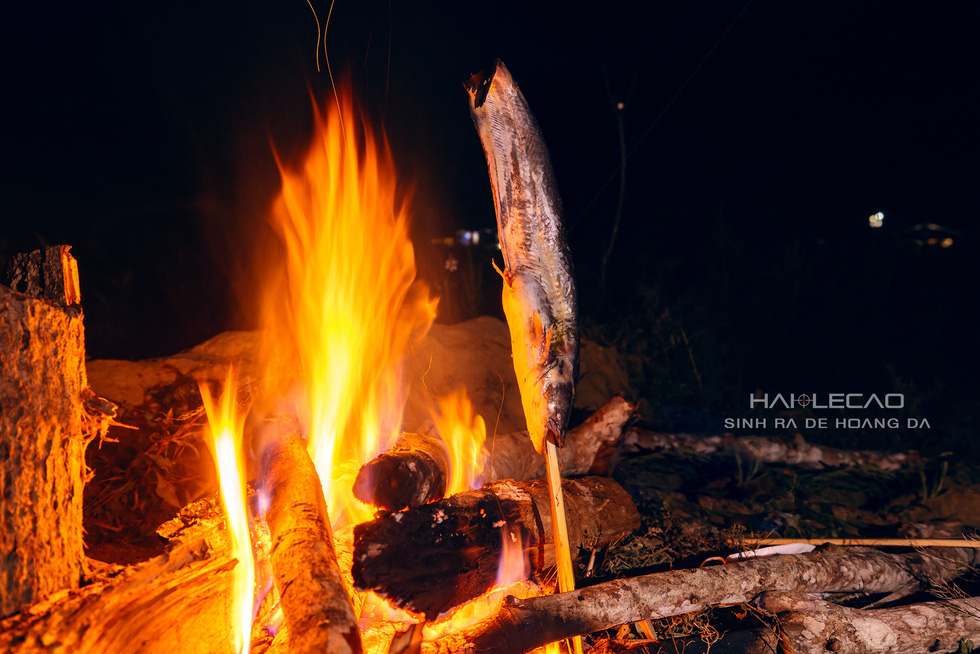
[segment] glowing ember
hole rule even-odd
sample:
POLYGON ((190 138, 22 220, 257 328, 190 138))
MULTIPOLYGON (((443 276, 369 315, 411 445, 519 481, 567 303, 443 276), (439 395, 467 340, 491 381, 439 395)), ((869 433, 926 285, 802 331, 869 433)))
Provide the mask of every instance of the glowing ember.
POLYGON ((200 383, 200 389, 212 437, 213 454, 217 469, 221 501, 228 519, 231 555, 239 561, 234 570, 233 612, 237 619, 233 629, 237 652, 248 652, 253 614, 255 571, 245 497, 244 464, 242 441, 244 416, 237 411, 236 401, 237 385, 233 369, 229 368, 223 391, 216 404, 205 381, 200 383))
POLYGON ((433 419, 449 453, 450 475, 446 494, 447 496, 481 487, 483 482, 481 478, 485 462, 483 447, 486 436, 485 421, 481 416, 474 414, 473 408, 464 388, 458 390, 439 400, 439 408, 433 419))
POLYGON ((283 187, 272 213, 272 222, 284 241, 287 258, 285 272, 265 290, 266 351, 270 364, 269 379, 294 378, 291 394, 298 404, 297 411, 307 430, 310 451, 323 486, 334 525, 368 520, 373 512, 354 498, 350 488, 360 465, 380 453, 400 431, 405 394, 401 376, 402 359, 410 343, 426 333, 434 317, 436 304, 415 281, 414 251, 407 235, 407 211, 396 190, 394 167, 387 147, 374 139, 368 126, 355 120, 352 101, 342 100, 343 116, 330 103, 325 116, 317 113, 315 140, 299 170, 290 170, 280 161, 283 187))
POLYGON ((502 549, 495 586, 489 592, 465 604, 433 623, 424 625, 423 636, 425 640, 435 640, 478 623, 496 613, 500 608, 508 595, 524 598, 539 594, 542 590, 536 584, 526 581, 528 567, 520 534, 511 532, 507 525, 503 525, 501 529, 502 539, 502 549))

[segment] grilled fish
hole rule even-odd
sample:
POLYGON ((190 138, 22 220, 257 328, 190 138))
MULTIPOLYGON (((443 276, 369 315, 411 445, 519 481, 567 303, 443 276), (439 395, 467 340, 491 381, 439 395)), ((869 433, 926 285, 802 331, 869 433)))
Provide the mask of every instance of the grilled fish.
POLYGON ((578 368, 577 299, 570 253, 564 235, 561 203, 550 158, 537 123, 515 81, 499 59, 488 70, 474 75, 463 84, 470 96, 470 110, 487 158, 504 263, 503 307, 510 331, 514 364, 531 439, 538 453, 544 453, 546 440, 552 439, 560 448, 567 428, 578 368))

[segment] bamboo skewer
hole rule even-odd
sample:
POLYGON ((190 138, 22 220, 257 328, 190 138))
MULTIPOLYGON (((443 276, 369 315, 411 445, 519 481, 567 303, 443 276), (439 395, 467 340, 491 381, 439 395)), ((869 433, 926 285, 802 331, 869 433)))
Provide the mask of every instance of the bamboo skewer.
POLYGON ((825 544, 849 546, 893 547, 947 547, 980 549, 980 539, 971 539, 967 538, 957 539, 873 538, 855 538, 851 539, 831 538, 757 538, 755 539, 744 539, 745 545, 752 547, 760 547, 793 544, 797 543, 818 545, 825 544))
MULTIPOLYGON (((559 592, 567 592, 574 590, 575 586, 565 513, 557 445, 553 439, 549 437, 546 441, 546 467, 552 518, 559 592)), ((581 636, 576 636, 571 639, 573 654, 582 654, 583 650, 581 636)))

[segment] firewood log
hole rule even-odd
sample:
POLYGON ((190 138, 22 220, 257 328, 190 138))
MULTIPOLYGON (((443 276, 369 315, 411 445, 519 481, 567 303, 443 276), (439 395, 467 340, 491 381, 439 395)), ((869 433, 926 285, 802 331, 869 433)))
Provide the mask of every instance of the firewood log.
POLYGON ((820 467, 870 466, 885 470, 897 470, 922 460, 916 452, 896 452, 856 451, 844 450, 807 443, 799 434, 791 441, 782 439, 759 436, 751 436, 683 434, 666 434, 634 428, 625 439, 624 449, 631 451, 674 449, 688 449, 703 454, 710 454, 718 452, 737 452, 742 456, 751 457, 763 463, 770 463, 820 467))
POLYGON ((81 588, 59 592, 0 622, 0 651, 13 653, 104 654, 199 652, 212 654, 234 654, 232 595, 233 589, 233 571, 238 562, 231 557, 222 514, 217 509, 217 503, 212 500, 199 502, 186 508, 172 526, 170 548, 167 553, 131 567, 123 568, 101 564, 102 570, 91 576, 81 588))
POLYGON ((320 481, 303 441, 285 432, 267 448, 264 455, 264 487, 270 490, 271 502, 266 517, 271 539, 271 560, 283 612, 289 629, 291 651, 302 652, 361 653, 362 646, 356 618, 338 566, 329 519, 320 481))
MULTIPOLYGON (((450 475, 449 461, 445 446, 435 433, 410 434, 406 432, 392 449, 362 466, 354 486, 355 495, 362 501, 390 511, 396 511, 406 507, 414 508, 444 497, 450 475)), ((625 435, 625 427, 635 414, 635 406, 620 397, 613 397, 582 424, 568 431, 562 451, 562 476, 610 473, 612 455, 625 435)), ((527 431, 488 436, 484 449, 487 463, 484 473, 484 480, 512 479, 517 481, 545 478, 545 458, 534 449, 527 431)))
POLYGON ((78 303, 77 268, 65 245, 15 257, 10 275, 15 288, 23 288, 25 294, 0 285, 0 503, 0 617, 15 613, 23 606, 62 588, 77 588, 83 569, 82 501, 85 433, 89 428, 84 409, 84 393, 87 389, 82 311, 78 303))
POLYGON ((807 593, 830 592, 861 593, 902 593, 929 588, 931 584, 955 578, 977 563, 978 555, 974 549, 944 549, 940 553, 928 550, 903 554, 893 554, 865 548, 845 548, 829 546, 810 553, 750 559, 721 566, 677 570, 606 582, 571 592, 519 600, 510 597, 499 613, 473 627, 423 647, 425 654, 461 654, 526 652, 551 642, 645 619, 669 617, 689 613, 710 605, 745 603, 765 592, 774 591, 807 593))
POLYGON ((906 654, 928 654, 934 652, 957 652, 961 640, 980 641, 980 597, 928 602, 907 606, 868 610, 845 607, 818 599, 785 593, 767 593, 760 598, 760 607, 777 615, 783 643, 796 654, 822 654, 830 651, 842 654, 884 654, 895 652, 906 654))
MULTIPOLYGON (((501 480, 489 484, 480 490, 463 493, 414 509, 388 515, 355 527, 353 575, 357 590, 372 590, 401 607, 433 617, 450 608, 483 594, 494 585, 504 539, 522 543, 530 574, 540 577, 555 564, 548 489, 545 480, 518 481, 501 480)), ((604 547, 639 527, 639 515, 629 495, 613 480, 600 476, 563 481, 569 538, 573 550, 587 555, 590 548, 604 547)))

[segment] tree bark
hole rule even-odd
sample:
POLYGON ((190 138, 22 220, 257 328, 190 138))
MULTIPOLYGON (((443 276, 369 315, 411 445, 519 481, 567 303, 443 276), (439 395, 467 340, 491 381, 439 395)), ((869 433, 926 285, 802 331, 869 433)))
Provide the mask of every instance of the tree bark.
POLYGON ((86 426, 83 399, 86 382, 82 310, 77 304, 77 267, 66 246, 59 246, 15 258, 11 276, 15 285, 39 296, 34 298, 0 285, 0 482, 0 617, 10 615, 26 605, 62 588, 78 588, 83 560, 82 503, 84 452, 86 426))
POLYGON ((667 434, 634 428, 625 440, 625 448, 633 451, 671 449, 688 449, 704 454, 729 451, 753 458, 763 463, 774 463, 818 467, 870 466, 885 470, 897 470, 922 460, 916 452, 901 452, 851 451, 810 444, 798 435, 791 441, 759 436, 667 434))
POLYGON ((202 501, 188 507, 174 522, 173 545, 167 553, 132 567, 105 566, 81 588, 57 593, 0 623, 0 651, 22 654, 103 654, 107 652, 148 654, 182 652, 208 654, 235 654, 232 607, 233 571, 237 561, 230 556, 223 515, 216 509, 216 501, 202 501))
MULTIPOLYGON (((435 433, 415 434, 405 433, 392 449, 362 466, 354 486, 355 495, 362 501, 390 511, 417 507, 444 497, 450 474, 448 455, 444 443, 435 433)), ((635 415, 636 407, 621 397, 614 397, 601 407, 583 423, 568 431, 561 451, 563 476, 604 475, 611 473, 613 455, 625 435, 625 428, 635 415)), ((484 476, 485 481, 508 479, 520 481, 545 478, 545 458, 535 450, 526 431, 489 436, 484 446, 485 465, 484 476)))
POLYGON ((333 538, 321 484, 304 443, 295 436, 283 435, 269 446, 264 454, 265 488, 271 492, 271 503, 266 515, 271 541, 271 560, 282 607, 289 630, 291 651, 300 652, 361 653, 362 645, 356 617, 338 567, 333 538))
MULTIPOLYGON (((555 565, 548 487, 544 479, 519 482, 504 480, 490 483, 481 490, 463 493, 408 511, 392 514, 355 527, 353 576, 358 590, 372 590, 396 605, 433 618, 452 607, 481 595, 494 585, 504 540, 522 545, 528 573, 539 577, 555 565)), ((613 480, 600 476, 563 481, 568 520, 569 540, 574 551, 587 554, 591 548, 603 547, 628 534, 639 526, 639 516, 628 494, 613 480)))
POLYGON ((774 591, 807 593, 828 592, 861 593, 886 593, 925 589, 931 584, 957 577, 976 564, 977 551, 954 549, 894 554, 863 548, 842 548, 830 546, 811 553, 760 558, 719 566, 671 571, 606 582, 572 592, 519 600, 510 598, 498 614, 463 632, 428 645, 422 651, 431 654, 458 654, 526 652, 551 642, 645 619, 656 619, 689 613, 711 605, 745 603, 764 592, 774 591))
POLYGON ((882 609, 866 610, 845 607, 818 599, 783 593, 767 593, 759 599, 763 609, 777 614, 784 647, 795 654, 823 654, 829 651, 845 654, 883 654, 894 652, 905 654, 926 654, 934 652, 957 652, 961 640, 980 641, 980 598, 955 599, 882 609))

